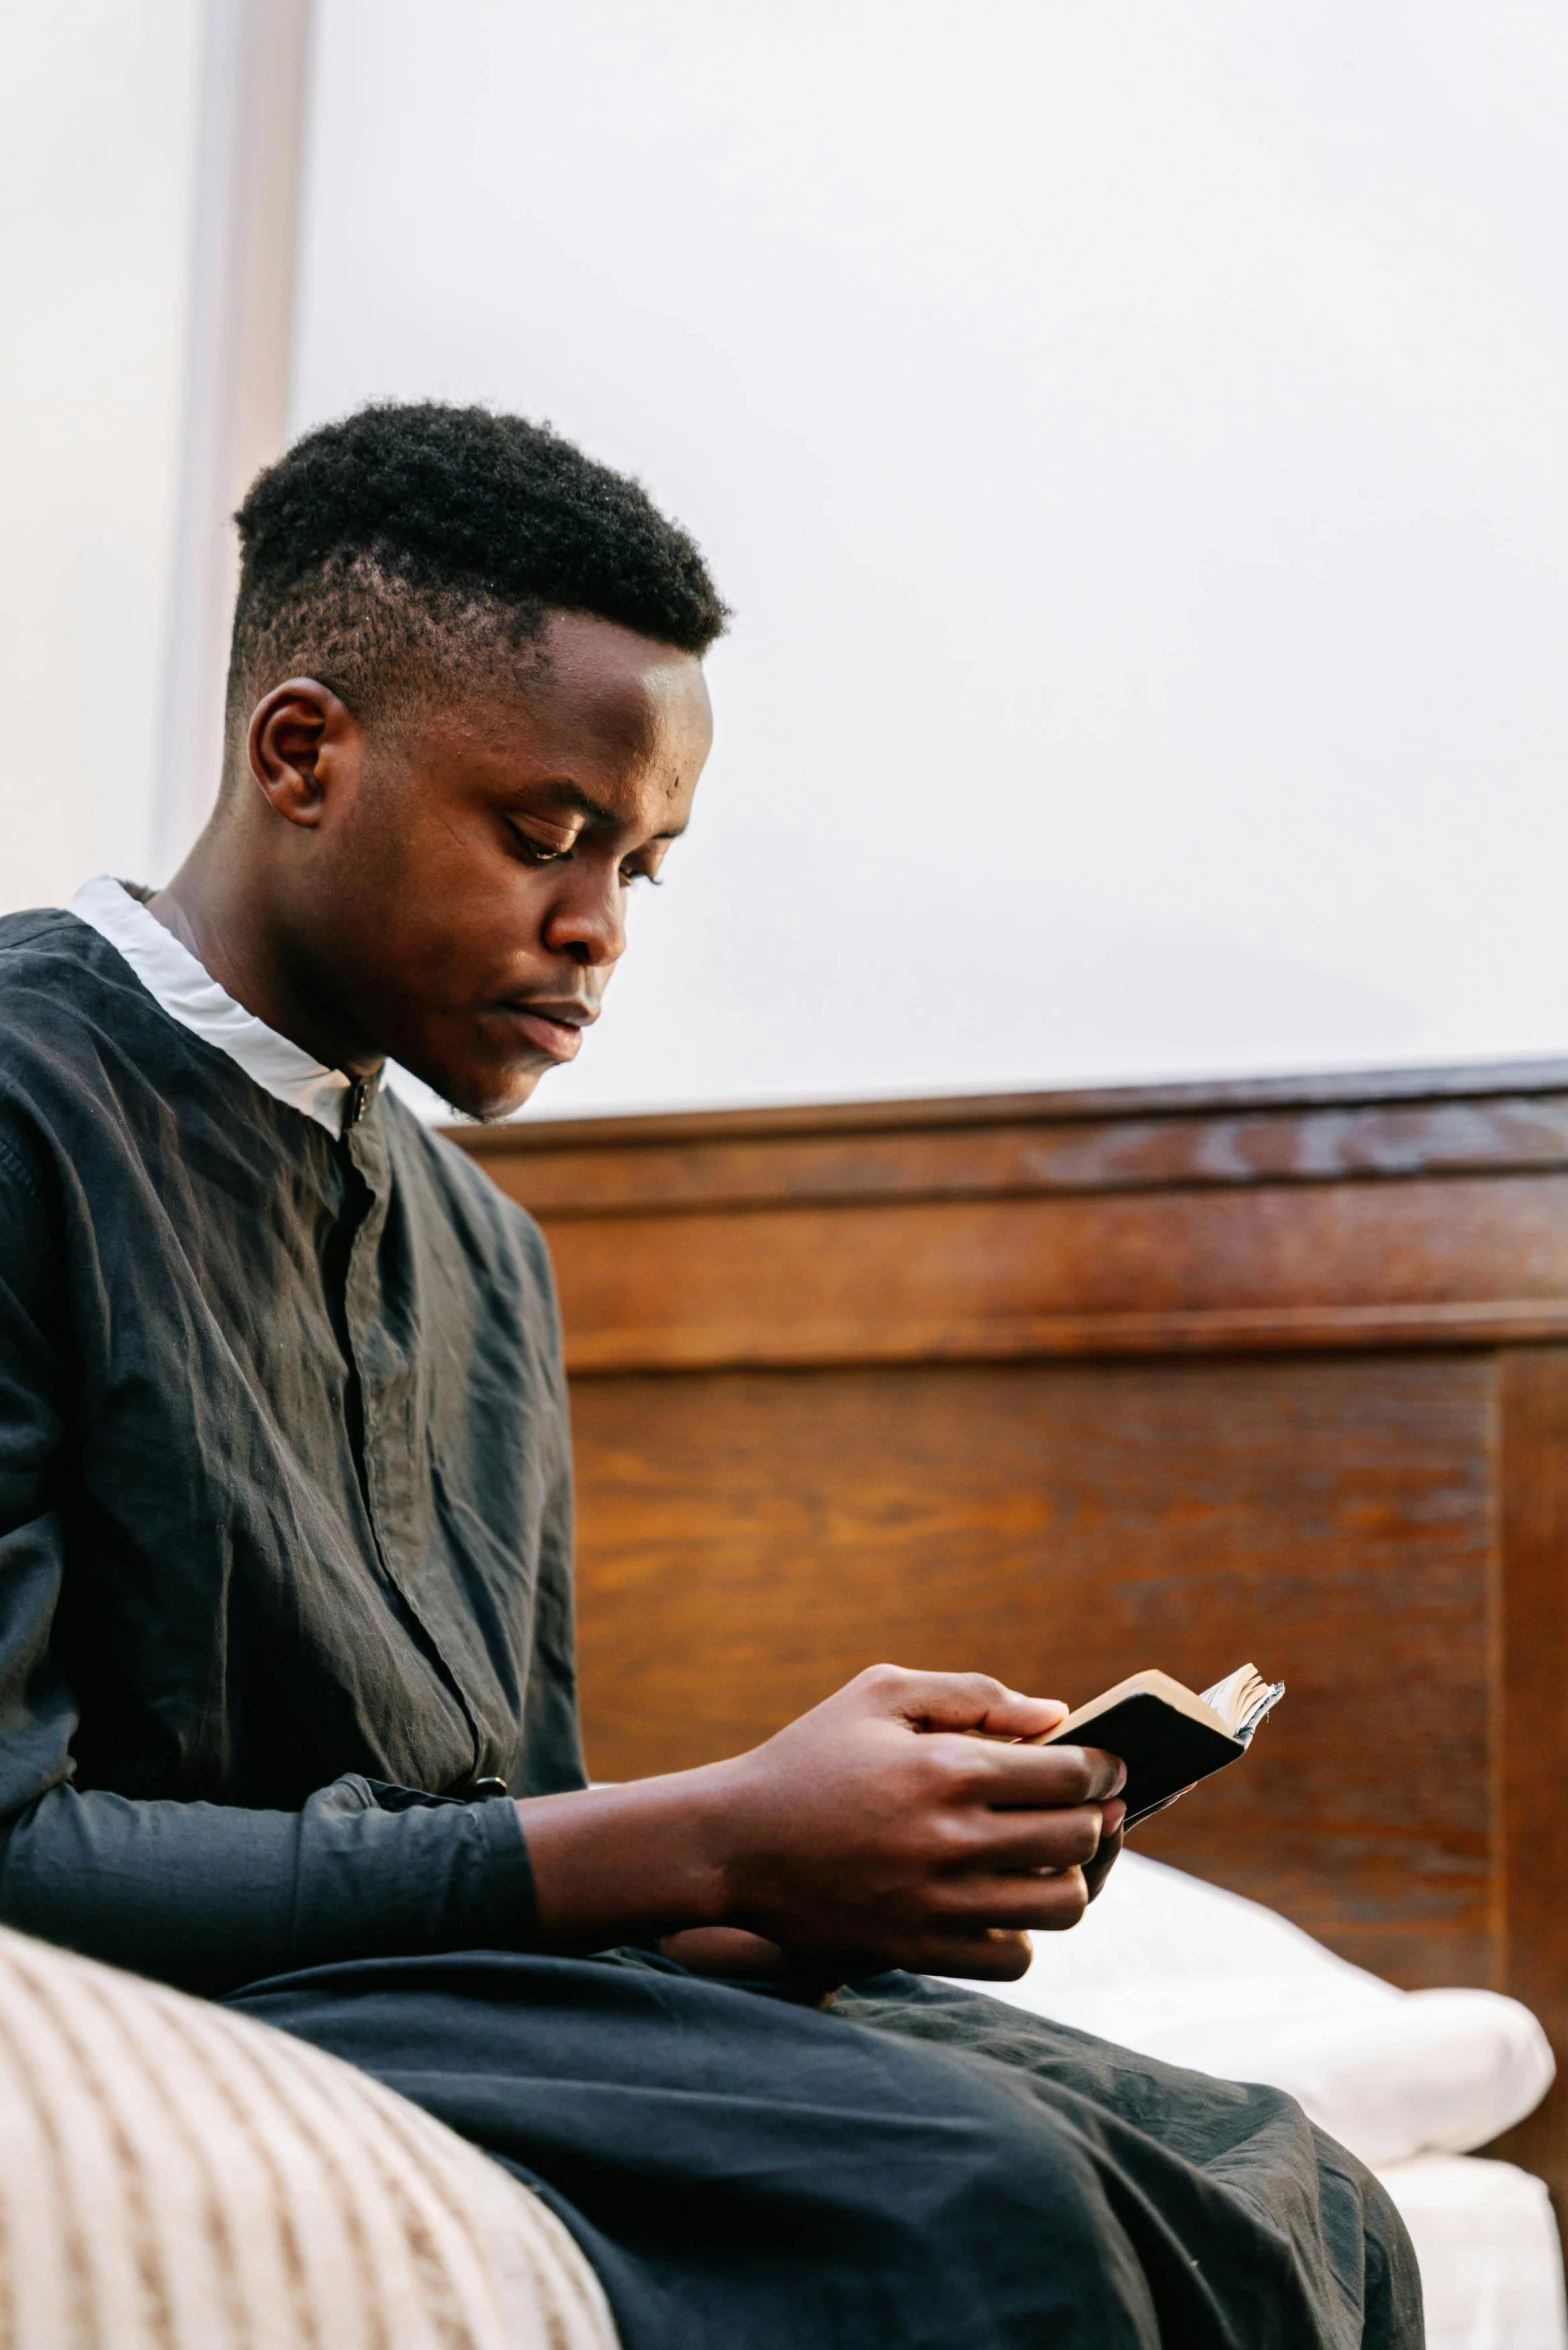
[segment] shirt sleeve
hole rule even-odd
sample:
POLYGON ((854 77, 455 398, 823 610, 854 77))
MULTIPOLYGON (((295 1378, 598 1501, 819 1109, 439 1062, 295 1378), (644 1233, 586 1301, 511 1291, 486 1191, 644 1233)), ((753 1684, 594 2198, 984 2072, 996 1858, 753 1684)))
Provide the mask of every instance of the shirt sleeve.
POLYGON ((216 1804, 132 1799, 70 1783, 78 1710, 50 1642, 62 1585, 65 1442, 55 1247, 45 1190, 20 1143, 0 1124, 0 1922, 114 1964, 208 1995, 290 1969, 337 1960, 471 1947, 526 1948, 536 1935, 537 1914, 527 1848, 512 1801, 465 1804, 384 1788, 352 1775, 316 1793, 296 1812, 251 1811, 216 1804))

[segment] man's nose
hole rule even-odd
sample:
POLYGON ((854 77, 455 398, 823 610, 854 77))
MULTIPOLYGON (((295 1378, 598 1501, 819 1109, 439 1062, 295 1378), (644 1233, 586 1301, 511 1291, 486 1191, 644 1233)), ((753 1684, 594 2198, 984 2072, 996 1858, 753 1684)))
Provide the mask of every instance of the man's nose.
POLYGON ((544 928, 544 943, 551 952, 566 955, 585 968, 610 966, 619 959, 626 945, 623 898, 618 873, 604 880, 579 872, 554 905, 544 928))

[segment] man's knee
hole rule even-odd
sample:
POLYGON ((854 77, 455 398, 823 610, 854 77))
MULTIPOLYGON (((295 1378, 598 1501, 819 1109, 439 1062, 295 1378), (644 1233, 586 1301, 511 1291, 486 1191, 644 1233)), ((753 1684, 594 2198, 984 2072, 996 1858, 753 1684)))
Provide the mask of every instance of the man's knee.
POLYGON ((1028 2085, 926 2048, 917 2059, 933 2091, 926 2114, 908 2144, 897 2208, 906 2262, 930 2276, 939 2301, 988 2313, 988 2341, 1021 2346, 1049 2339, 1057 2350, 1145 2350, 1162 2339, 1145 2272, 1116 2210, 1099 2157, 1074 2120, 1034 2095, 1028 2085))

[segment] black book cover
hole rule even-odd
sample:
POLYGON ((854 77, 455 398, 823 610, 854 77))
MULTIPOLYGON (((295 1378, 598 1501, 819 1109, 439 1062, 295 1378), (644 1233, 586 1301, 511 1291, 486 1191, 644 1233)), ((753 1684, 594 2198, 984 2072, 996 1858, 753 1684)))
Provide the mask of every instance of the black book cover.
POLYGON ((1072 1734, 1072 1743, 1099 1748, 1118 1756, 1126 1764, 1127 1780, 1123 1793, 1128 1828, 1161 1807, 1184 1789, 1246 1753, 1246 1745, 1217 1728, 1194 1721, 1151 1692, 1135 1692, 1072 1734))

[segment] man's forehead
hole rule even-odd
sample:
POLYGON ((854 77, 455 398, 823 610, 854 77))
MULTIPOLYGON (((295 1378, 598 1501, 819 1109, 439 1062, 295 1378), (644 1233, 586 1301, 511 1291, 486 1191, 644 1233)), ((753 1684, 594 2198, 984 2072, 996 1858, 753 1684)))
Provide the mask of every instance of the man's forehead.
POLYGON ((705 693, 673 708, 645 692, 628 704, 618 695, 585 703, 583 697, 551 693, 536 675, 525 681, 496 680, 431 713, 410 747, 413 769, 434 776, 444 771, 456 787, 564 820, 575 818, 598 830, 672 839, 684 828, 711 737, 705 693))
POLYGON ((492 689, 470 702, 468 713, 473 730, 498 743, 509 736, 575 754, 590 750, 619 766, 640 764, 661 755, 685 765, 694 754, 700 764, 711 729, 711 712, 699 659, 585 615, 555 614, 514 671, 494 679, 492 689))
POLYGON ((659 648, 657 659, 632 662, 613 660, 560 671, 558 694, 547 698, 540 715, 563 734, 592 746, 617 770, 658 766, 669 780, 700 767, 710 743, 711 717, 701 667, 692 657, 659 648))

